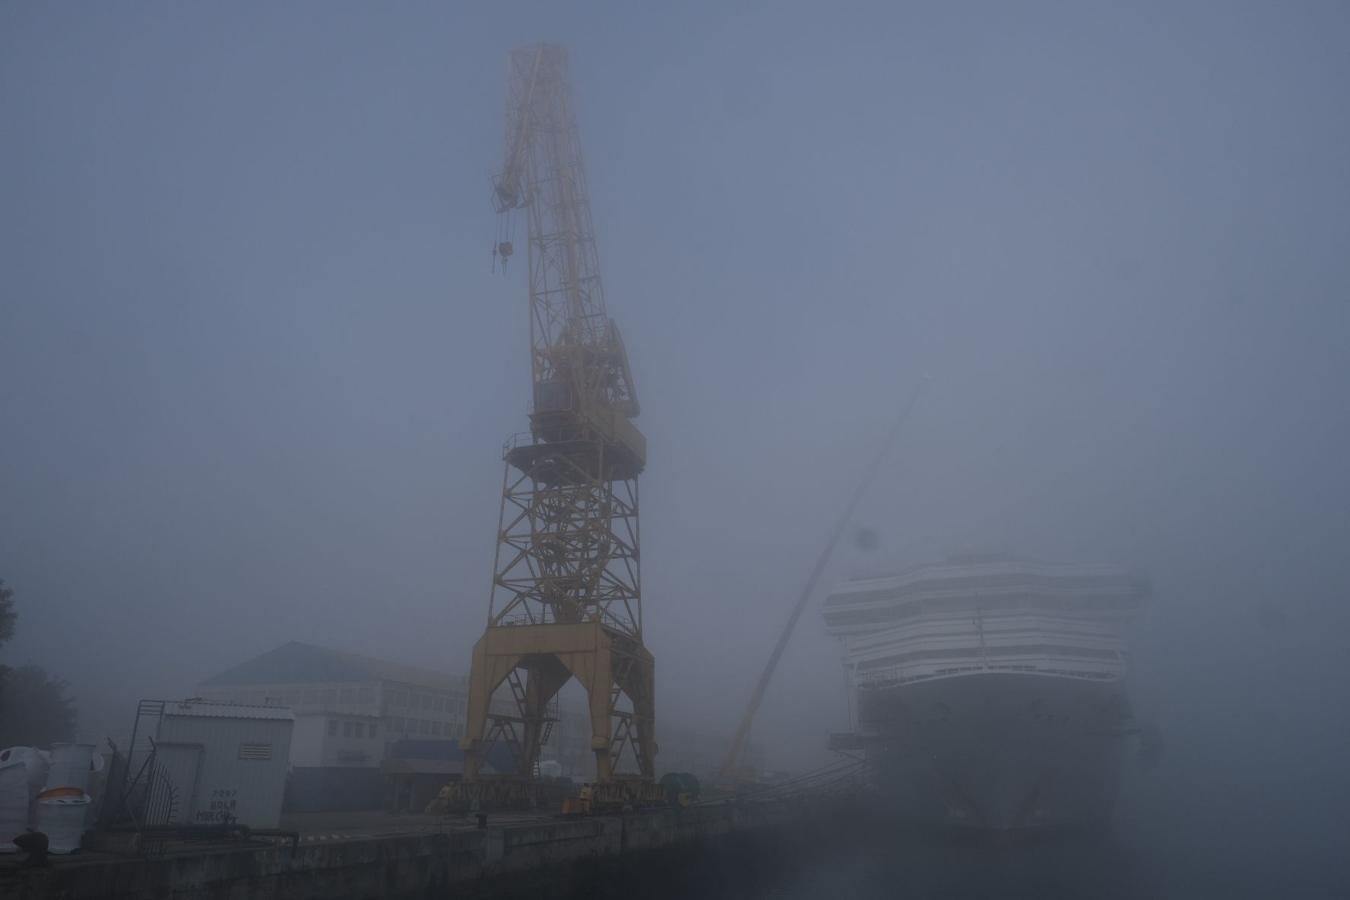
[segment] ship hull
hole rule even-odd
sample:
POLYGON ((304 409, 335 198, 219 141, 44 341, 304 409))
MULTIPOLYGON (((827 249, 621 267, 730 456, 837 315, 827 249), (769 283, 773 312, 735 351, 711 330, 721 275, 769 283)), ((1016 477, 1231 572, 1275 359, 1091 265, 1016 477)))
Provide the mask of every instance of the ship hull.
POLYGON ((909 824, 995 830, 1096 828, 1108 825, 1115 804, 1129 727, 1129 709, 1118 682, 1039 674, 977 672, 859 691, 862 723, 879 738, 867 753, 880 791, 897 818, 909 824))

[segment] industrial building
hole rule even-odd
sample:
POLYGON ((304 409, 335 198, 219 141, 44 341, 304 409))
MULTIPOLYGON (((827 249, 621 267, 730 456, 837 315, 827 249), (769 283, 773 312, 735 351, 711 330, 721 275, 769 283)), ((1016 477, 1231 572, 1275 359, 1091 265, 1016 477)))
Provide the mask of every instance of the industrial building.
POLYGON ((463 732, 465 705, 465 681, 463 677, 300 642, 290 642, 205 680, 196 691, 201 698, 227 702, 289 707, 297 716, 291 761, 293 766, 379 766, 388 744, 406 738, 457 739, 463 732))
MULTIPOLYGON (((195 695, 209 701, 289 708, 294 714, 294 729, 290 745, 287 808, 295 810, 330 809, 419 809, 445 781, 463 773, 463 754, 458 742, 464 731, 466 686, 464 677, 301 642, 290 642, 209 678, 199 685, 195 695)), ((556 762, 559 774, 584 778, 591 755, 584 709, 562 717, 553 733, 547 758, 556 762)), ((486 760, 490 769, 509 765, 503 749, 486 760)))

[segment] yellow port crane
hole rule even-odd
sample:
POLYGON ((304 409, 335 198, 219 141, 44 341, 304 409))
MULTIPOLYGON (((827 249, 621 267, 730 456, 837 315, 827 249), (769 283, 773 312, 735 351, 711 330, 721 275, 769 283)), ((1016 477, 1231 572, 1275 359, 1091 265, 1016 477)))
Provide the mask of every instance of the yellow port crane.
POLYGON ((528 236, 528 281, 532 391, 529 431, 508 443, 487 627, 473 651, 466 715, 464 781, 447 790, 470 807, 520 805, 537 800, 536 765, 550 731, 557 692, 574 676, 587 692, 596 780, 588 795, 595 804, 642 802, 663 796, 654 781, 655 734, 654 659, 643 643, 640 574, 638 477, 647 462, 645 438, 632 422, 640 408, 620 330, 607 313, 563 47, 543 44, 516 49, 510 54, 505 161, 492 191, 500 226, 493 251, 504 267, 515 251, 510 239, 516 218, 524 217, 528 236), (484 772, 485 752, 493 742, 508 745, 512 764, 508 771, 484 772))

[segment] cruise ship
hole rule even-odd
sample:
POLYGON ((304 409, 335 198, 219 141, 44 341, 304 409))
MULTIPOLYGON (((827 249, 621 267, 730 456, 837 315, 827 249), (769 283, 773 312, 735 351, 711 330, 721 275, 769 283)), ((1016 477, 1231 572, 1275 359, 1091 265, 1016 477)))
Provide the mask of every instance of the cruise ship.
POLYGON ((1117 566, 1043 563, 998 556, 958 557, 888 576, 845 582, 830 595, 823 610, 828 631, 840 639, 858 714, 855 746, 864 748, 879 788, 900 819, 916 825, 960 826, 997 831, 1102 826, 1109 822, 1128 745, 1135 730, 1123 683, 1128 659, 1124 639, 1125 628, 1138 614, 1150 588, 1145 578, 1117 566))

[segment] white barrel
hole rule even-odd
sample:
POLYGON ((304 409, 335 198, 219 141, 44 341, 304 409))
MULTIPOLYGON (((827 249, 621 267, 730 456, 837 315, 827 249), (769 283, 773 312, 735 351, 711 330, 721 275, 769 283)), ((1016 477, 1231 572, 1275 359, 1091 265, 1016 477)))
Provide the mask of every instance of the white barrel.
POLYGON ((36 821, 36 829, 46 834, 49 841, 48 852, 56 854, 68 854, 78 851, 85 828, 84 824, 90 801, 89 795, 81 794, 77 796, 39 797, 36 821))
POLYGON ((13 838, 25 832, 30 824, 31 801, 45 779, 47 771, 47 754, 33 747, 12 747, 0 750, 0 853, 16 853, 17 849, 12 842, 13 838))
POLYGON ((54 743, 51 749, 51 760, 44 790, 59 788, 74 788, 84 792, 88 785, 93 755, 95 748, 93 744, 54 743))
POLYGON ((12 843, 13 839, 27 829, 29 810, 29 792, 25 767, 21 765, 4 766, 0 763, 0 854, 17 852, 17 847, 12 843))

